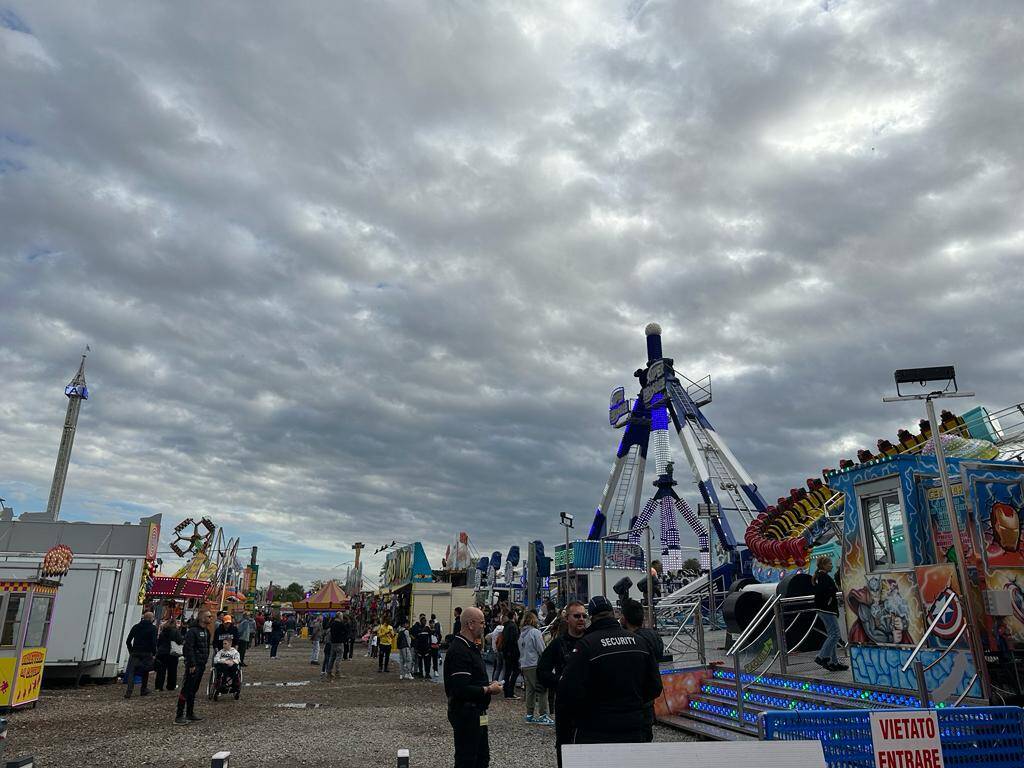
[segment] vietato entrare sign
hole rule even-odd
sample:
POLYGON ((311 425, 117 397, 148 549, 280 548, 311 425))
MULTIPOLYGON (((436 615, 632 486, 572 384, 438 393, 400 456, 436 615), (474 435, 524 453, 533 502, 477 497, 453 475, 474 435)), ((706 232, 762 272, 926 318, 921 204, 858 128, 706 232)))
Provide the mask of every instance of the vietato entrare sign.
POLYGON ((904 711, 884 712, 872 711, 870 715, 871 730, 875 768, 944 768, 937 717, 935 711, 904 711))

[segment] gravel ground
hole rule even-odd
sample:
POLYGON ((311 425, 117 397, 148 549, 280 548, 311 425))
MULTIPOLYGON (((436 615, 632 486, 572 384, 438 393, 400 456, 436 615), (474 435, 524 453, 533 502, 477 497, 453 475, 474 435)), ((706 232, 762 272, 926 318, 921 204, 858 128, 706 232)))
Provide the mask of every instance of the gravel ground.
MULTIPOLYGON (((12 713, 5 758, 33 754, 42 768, 114 767, 208 768, 212 754, 225 748, 232 753, 231 768, 253 768, 257 766, 392 768, 398 748, 409 748, 412 767, 452 765, 453 752, 442 684, 420 681, 398 681, 397 653, 388 675, 378 674, 376 660, 365 658, 365 649, 357 646, 355 659, 340 663, 341 680, 320 682, 318 666, 309 665, 309 642, 297 639, 291 648, 279 648, 279 659, 272 661, 265 646, 248 653, 245 681, 262 685, 245 687, 239 702, 229 697, 216 702, 197 697, 196 712, 205 719, 188 727, 174 726, 176 692, 156 692, 145 698, 123 699, 124 686, 113 684, 44 690, 36 708, 12 713), (318 708, 289 708, 281 705, 320 704, 318 708), (306 685, 288 686, 272 684, 305 681, 306 685)), ((544 768, 555 765, 553 728, 524 723, 525 702, 496 700, 489 709, 492 763, 544 768)), ((656 725, 656 741, 688 740, 685 734, 656 725)))

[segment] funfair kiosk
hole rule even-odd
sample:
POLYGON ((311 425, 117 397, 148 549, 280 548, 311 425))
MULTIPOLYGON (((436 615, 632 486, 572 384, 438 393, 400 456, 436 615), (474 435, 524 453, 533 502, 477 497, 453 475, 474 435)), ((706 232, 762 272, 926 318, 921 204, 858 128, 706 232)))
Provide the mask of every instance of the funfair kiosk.
POLYGON ((0 690, 0 708, 16 708, 35 703, 39 699, 54 604, 61 578, 69 572, 73 557, 71 549, 65 545, 57 545, 47 552, 36 575, 17 581, 0 581, 0 690))

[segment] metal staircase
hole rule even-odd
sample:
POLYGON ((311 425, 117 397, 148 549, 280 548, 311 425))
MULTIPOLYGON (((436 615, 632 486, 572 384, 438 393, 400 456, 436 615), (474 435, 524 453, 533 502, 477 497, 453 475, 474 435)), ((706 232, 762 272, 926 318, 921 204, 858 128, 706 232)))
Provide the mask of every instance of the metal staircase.
POLYGON ((684 430, 688 427, 695 439, 699 450, 707 467, 709 479, 719 497, 721 513, 736 511, 746 526, 756 517, 757 511, 749 501, 745 498, 734 477, 722 459, 718 448, 709 435, 697 406, 678 380, 668 380, 666 384, 668 394, 673 407, 685 419, 684 430))
POLYGON ((918 707, 917 696, 852 684, 844 681, 830 681, 824 671, 822 679, 811 681, 807 678, 773 673, 758 676, 744 675, 742 708, 737 708, 735 672, 717 667, 698 692, 690 695, 687 710, 679 715, 663 717, 658 720, 666 725, 717 740, 746 740, 758 738, 758 718, 762 712, 784 710, 863 709, 867 706, 876 709, 918 707))
MULTIPOLYGON (((626 515, 627 502, 632 481, 638 462, 639 446, 631 446, 626 456, 611 507, 607 514, 610 532, 617 532, 623 530, 623 519, 626 515)), ((627 518, 626 522, 627 528, 630 521, 627 518)))

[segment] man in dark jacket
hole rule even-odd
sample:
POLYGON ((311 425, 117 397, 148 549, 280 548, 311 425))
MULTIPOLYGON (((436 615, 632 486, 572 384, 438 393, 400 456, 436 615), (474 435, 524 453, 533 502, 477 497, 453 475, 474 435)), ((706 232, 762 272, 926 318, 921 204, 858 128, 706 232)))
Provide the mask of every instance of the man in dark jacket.
POLYGON ((631 598, 626 598, 621 601, 621 622, 624 629, 645 641, 659 663, 664 657, 664 642, 660 635, 652 628, 643 626, 644 620, 644 607, 640 602, 631 598))
POLYGON ((124 698, 130 698, 134 688, 134 678, 136 673, 140 674, 141 678, 140 696, 149 695, 148 684, 149 672, 153 669, 155 656, 157 651, 157 631, 154 621, 154 614, 148 611, 143 614, 141 619, 130 631, 126 641, 129 657, 125 673, 126 690, 124 698))
POLYGON ((588 604, 591 624, 586 634, 578 642, 563 677, 565 685, 562 691, 574 728, 573 743, 638 743, 647 741, 649 736, 647 725, 648 707, 663 691, 658 663, 646 642, 625 631, 615 619, 612 605, 605 596, 594 596, 588 604))
MULTIPOLYGON (((646 643, 654 658, 660 662, 664 655, 664 643, 661 637, 654 629, 643 626, 644 620, 644 607, 640 602, 627 597, 621 601, 621 622, 624 629, 638 639, 646 643)), ((647 708, 646 726, 647 730, 647 741, 653 741, 653 727, 655 720, 653 701, 647 708)))
POLYGON ((230 639, 232 647, 237 647, 239 633, 230 614, 224 613, 222 617, 221 622, 215 629, 213 637, 213 648, 219 650, 222 646, 223 639, 226 637, 230 639))
POLYGON ((204 677, 207 662, 210 656, 210 610, 201 609, 195 622, 188 630, 185 635, 182 654, 185 668, 185 673, 178 699, 175 724, 186 725, 191 721, 198 721, 202 719, 194 714, 195 697, 204 677))
MULTIPOLYGON (((455 607, 454 612, 453 637, 461 633, 461 620, 463 609, 460 607, 455 607)), ((485 620, 486 622, 486 615, 485 620)))
POLYGON ((349 633, 348 623, 340 613, 334 616, 328 627, 327 634, 329 643, 322 675, 330 679, 334 679, 336 665, 343 652, 344 646, 349 633))
POLYGON ((342 655, 342 660, 353 659, 354 646, 357 633, 357 626, 355 621, 349 614, 345 614, 344 618, 345 632, 345 640, 343 645, 344 651, 342 655))
POLYGON ((510 609, 505 615, 501 639, 501 651, 503 662, 505 678, 503 687, 505 699, 516 699, 515 691, 517 679, 520 672, 519 662, 520 658, 518 643, 520 631, 514 614, 510 609))
POLYGON ((416 658, 414 676, 424 679, 430 679, 430 634, 425 614, 420 614, 418 621, 410 627, 410 633, 416 658))
POLYGON ((444 665, 444 684, 448 702, 448 718, 453 728, 455 755, 454 768, 487 768, 489 761, 488 723, 487 712, 491 696, 501 691, 501 683, 490 681, 478 645, 483 633, 484 621, 482 612, 476 608, 467 608, 463 613, 461 633, 453 637, 444 665))
POLYGON ((556 636, 545 649, 540 658, 537 669, 538 681, 549 690, 556 691, 554 706, 551 710, 556 713, 555 728, 555 740, 557 763, 561 766, 561 744, 572 743, 573 726, 567 705, 563 703, 565 696, 562 689, 562 677, 571 656, 579 640, 584 636, 586 629, 586 607, 582 602, 572 601, 565 608, 565 631, 556 636))

